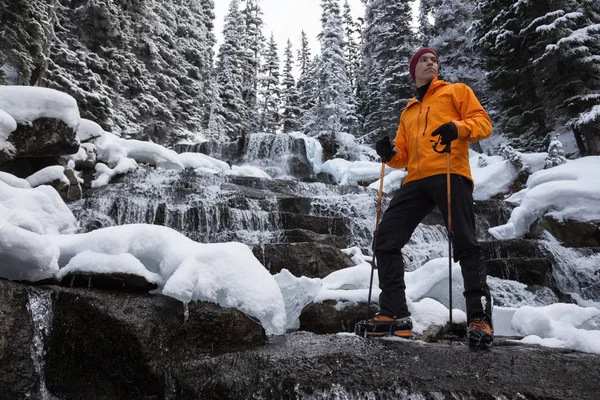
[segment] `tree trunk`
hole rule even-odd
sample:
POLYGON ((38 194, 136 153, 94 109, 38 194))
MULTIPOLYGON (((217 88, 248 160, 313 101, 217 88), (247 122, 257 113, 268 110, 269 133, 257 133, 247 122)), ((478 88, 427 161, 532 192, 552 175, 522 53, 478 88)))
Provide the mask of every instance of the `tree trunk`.
POLYGON ((595 122, 581 126, 581 131, 586 144, 587 150, 585 155, 589 156, 596 155, 600 155, 600 120, 599 122, 595 122))
POLYGON ((579 127, 575 126, 574 125, 573 130, 573 131, 577 146, 581 155, 581 156, 585 156, 587 152, 587 150, 583 139, 581 130, 579 127))
POLYGON ((55 38, 54 25, 57 21, 56 8, 56 0, 52 0, 48 7, 48 20, 45 28, 46 30, 46 36, 43 49, 41 66, 40 64, 39 69, 39 74, 36 79, 31 81, 37 86, 42 87, 46 87, 46 83, 45 76, 47 71, 49 56, 50 58, 50 48, 52 43, 55 38))

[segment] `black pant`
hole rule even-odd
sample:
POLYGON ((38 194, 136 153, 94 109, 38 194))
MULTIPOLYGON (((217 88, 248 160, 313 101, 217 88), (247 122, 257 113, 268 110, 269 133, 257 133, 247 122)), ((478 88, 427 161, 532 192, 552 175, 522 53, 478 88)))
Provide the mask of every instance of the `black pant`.
MULTIPOLYGON (((383 215, 374 243, 381 292, 379 303, 383 315, 399 318, 409 316, 405 295, 404 266, 401 251, 420 222, 437 205, 443 216, 446 227, 448 223, 447 188, 447 175, 436 175, 404 184, 394 197, 383 215)), ((475 219, 473 207, 472 182, 467 178, 459 175, 451 174, 451 210, 453 237, 454 261, 460 261, 464 283, 468 322, 474 319, 486 319, 491 325, 492 313, 491 295, 486 281, 487 272, 475 234, 475 219)))

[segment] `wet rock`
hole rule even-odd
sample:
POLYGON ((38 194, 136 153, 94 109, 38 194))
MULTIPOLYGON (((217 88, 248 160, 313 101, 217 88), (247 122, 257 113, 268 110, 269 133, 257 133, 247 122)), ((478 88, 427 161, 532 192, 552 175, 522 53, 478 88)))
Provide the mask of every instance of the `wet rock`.
POLYGON ((65 275, 61 282, 63 286, 72 287, 79 287, 99 289, 104 289, 138 293, 147 293, 158 288, 157 284, 149 282, 144 278, 138 275, 122 273, 84 273, 78 272, 65 275))
POLYGON ((32 359, 33 339, 33 321, 28 309, 28 297, 27 286, 0 279, 0 398, 5 399, 12 399, 33 398, 39 391, 39 379, 32 359))
POLYGON ((299 277, 304 276, 311 278, 323 278, 333 272, 353 265, 352 259, 337 248, 332 246, 316 243, 306 242, 302 243, 278 244, 266 244, 253 247, 253 253, 258 260, 268 269, 271 274, 279 273, 284 268, 288 270, 294 275, 299 277))
MULTIPOLYGON (((510 217, 511 209, 506 202, 499 200, 486 200, 482 201, 474 201, 474 208, 476 223, 476 238, 481 241, 488 241, 493 239, 492 235, 488 232, 489 228, 500 225, 505 224, 510 217)), ((434 208, 430 214, 423 219, 423 224, 428 225, 436 225, 445 226, 442 215, 438 208, 434 208)))
POLYGON ((6 148, 1 148, 0 151, 0 166, 2 166, 9 163, 13 160, 14 160, 15 156, 16 155, 14 150, 6 148))
POLYGON ((349 248, 350 243, 349 237, 326 234, 319 234, 307 229, 287 229, 276 232, 280 242, 285 243, 291 243, 308 242, 332 246, 339 249, 349 248))
POLYGON ((48 287, 53 292, 54 314, 51 332, 47 345, 46 368, 46 380, 49 391, 62 399, 113 399, 162 398, 166 389, 165 375, 171 366, 230 351, 240 351, 265 343, 265 334, 261 326, 237 310, 223 309, 212 303, 191 303, 187 312, 180 301, 167 297, 81 289, 48 287))
POLYGON ((495 240, 491 241, 483 241, 478 244, 480 244, 482 253, 485 259, 497 259, 520 258, 540 259, 541 258, 554 261, 554 257, 552 255, 538 240, 526 239, 512 239, 499 241, 495 240))
POLYGON ((250 397, 268 399, 362 399, 366 398, 387 399, 412 398, 439 399, 443 398, 478 399, 506 398, 511 399, 596 399, 600 385, 596 377, 600 364, 600 355, 519 345, 498 339, 491 351, 470 351, 464 342, 427 344, 421 341, 364 339, 353 335, 317 335, 299 332, 274 339, 269 345, 247 351, 243 354, 226 354, 175 365, 171 372, 178 399, 245 399, 250 397))
POLYGON ((64 175, 66 176, 69 181, 69 184, 65 198, 66 201, 79 201, 82 197, 82 189, 79 181, 73 169, 65 169, 64 175))
POLYGON ((541 237, 543 232, 547 231, 558 240, 566 247, 580 248, 585 247, 600 247, 600 224, 596 224, 589 222, 571 220, 559 221, 549 216, 546 216, 531 227, 528 237, 537 238, 541 237))
MULTIPOLYGON (((300 316, 300 330, 319 334, 345 332, 354 332, 355 325, 360 321, 365 320, 367 316, 367 308, 366 303, 350 303, 342 304, 332 300, 328 300, 321 303, 311 303, 304 308, 300 316)), ((375 305, 371 305, 369 315, 370 316, 374 315, 380 309, 375 305)))
POLYGON ((557 291, 555 280, 552 273, 553 268, 552 263, 548 259, 534 258, 524 258, 510 258, 486 260, 486 265, 489 275, 503 279, 514 280, 529 285, 539 285, 548 287, 557 291))
POLYGON ((77 138, 76 131, 61 120, 48 118, 39 118, 30 125, 24 124, 19 124, 16 130, 9 135, 8 140, 15 146, 17 158, 40 157, 51 157, 78 153, 79 146, 79 142, 77 138))

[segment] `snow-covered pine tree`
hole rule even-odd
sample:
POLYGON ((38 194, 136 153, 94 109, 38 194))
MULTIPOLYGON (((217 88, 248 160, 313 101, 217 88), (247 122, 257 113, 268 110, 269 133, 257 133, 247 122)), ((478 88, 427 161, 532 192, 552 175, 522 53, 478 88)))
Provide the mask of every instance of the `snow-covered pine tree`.
POLYGON ((311 56, 311 52, 306 34, 302 29, 301 34, 300 48, 298 51, 298 58, 297 58, 300 74, 297 84, 299 99, 299 105, 301 118, 303 127, 305 125, 308 113, 314 107, 318 100, 318 82, 316 77, 314 74, 317 70, 311 56))
POLYGON ((540 33, 534 29, 528 29, 538 18, 553 10, 553 6, 546 1, 542 2, 535 0, 522 0, 517 2, 506 0, 483 0, 478 3, 477 10, 479 19, 474 23, 475 35, 474 44, 484 60, 487 70, 491 90, 499 93, 500 98, 498 114, 492 118, 501 131, 517 139, 520 147, 528 151, 544 151, 544 139, 552 128, 542 100, 539 95, 533 62, 540 54, 540 33))
POLYGON ((411 27, 412 16, 410 2, 404 1, 369 0, 366 4, 365 25, 363 31, 363 60, 360 87, 360 114, 364 116, 363 135, 359 140, 365 143, 371 143, 385 135, 394 137, 398 127, 400 111, 413 95, 415 88, 409 74, 409 60, 417 46, 416 36, 411 27))
POLYGON ((566 163, 565 153, 564 151, 562 142, 559 139, 559 135, 554 135, 556 136, 552 139, 548 148, 548 154, 545 159, 545 164, 544 169, 548 169, 566 163))
POLYGON ((199 53, 206 67, 200 69, 200 79, 203 84, 202 93, 203 93, 202 104, 206 106, 200 110, 202 118, 202 125, 204 135, 215 139, 222 136, 224 132, 224 122, 218 111, 222 107, 215 78, 213 66, 214 58, 214 48, 216 41, 214 30, 214 23, 215 17, 213 0, 200 0, 201 14, 201 21, 204 28, 202 31, 205 36, 202 48, 199 53))
POLYGON ((342 27, 342 22, 338 0, 321 0, 322 12, 322 30, 319 36, 321 47, 321 67, 319 72, 320 92, 319 101, 311 111, 313 119, 309 134, 316 136, 325 135, 333 136, 338 132, 349 132, 353 131, 357 123, 354 95, 349 83, 343 49, 344 34, 342 27))
POLYGON ((540 44, 543 48, 543 54, 533 61, 538 93, 543 102, 549 116, 558 130, 565 125, 572 127, 581 155, 600 155, 600 5, 597 1, 579 0, 562 0, 553 2, 556 10, 537 19, 527 28, 540 34, 540 44))
POLYGON ((230 139, 239 139, 245 132, 248 119, 248 108, 243 96, 245 76, 246 72, 243 68, 246 57, 246 49, 243 42, 245 31, 242 14, 239 8, 239 0, 232 0, 225 20, 223 31, 223 42, 219 49, 215 71, 221 105, 218 111, 223 121, 225 133, 230 139))
POLYGON ((307 73, 300 77, 305 79, 302 81, 304 91, 300 92, 301 109, 310 103, 313 106, 301 113, 301 125, 304 133, 308 134, 319 130, 319 122, 316 114, 317 110, 317 106, 320 102, 321 90, 321 86, 322 82, 319 76, 322 66, 322 60, 320 55, 315 55, 308 65, 307 73))
POLYGON ((35 83, 36 78, 31 75, 37 75, 35 71, 40 69, 44 61, 44 45, 47 35, 48 11, 49 7, 46 0, 12 0, 0 2, 0 84, 6 83, 27 85, 35 83), (9 82, 6 81, 6 72, 10 72, 11 78, 9 82))
MULTIPOLYGON (((440 7, 444 0, 419 0, 419 14, 418 18, 419 24, 417 36, 422 47, 431 47, 431 38, 435 36, 434 26, 431 22, 432 17, 437 25, 438 20, 435 17, 436 10, 440 7)), ((437 48, 433 48, 437 51, 437 48)))
POLYGON ((300 124, 300 116, 299 97, 293 73, 293 68, 294 64, 291 40, 288 39, 284 54, 285 59, 284 62, 282 82, 282 128, 285 133, 299 130, 300 124))
POLYGON ((191 95, 192 99, 181 105, 189 116, 189 120, 184 117, 181 121, 190 130, 203 131, 208 136, 215 136, 218 132, 207 132, 212 110, 215 108, 214 99, 218 98, 212 73, 214 57, 214 47, 216 40, 213 32, 214 26, 214 0, 177 0, 172 2, 176 5, 177 19, 177 29, 176 33, 177 47, 181 52, 187 64, 185 67, 187 75, 178 77, 179 84, 191 95))
POLYGON ((241 0, 246 3, 243 11, 244 37, 241 45, 245 50, 243 63, 241 66, 244 72, 243 89, 242 95, 249 113, 246 123, 246 130, 249 132, 255 131, 260 127, 262 120, 262 106, 261 102, 258 98, 258 76, 260 69, 260 65, 261 55, 264 49, 265 38, 262 33, 263 23, 262 16, 263 14, 257 0, 241 0))
POLYGON ((359 23, 353 19, 351 8, 347 0, 344 0, 343 9, 344 52, 347 68, 348 79, 353 92, 356 94, 357 84, 357 77, 360 66, 361 56, 359 46, 359 38, 361 27, 359 23))
POLYGON ((264 55, 264 61, 261 68, 258 80, 260 108, 259 112, 260 118, 260 124, 259 128, 261 132, 268 132, 272 133, 276 132, 281 119, 280 110, 281 97, 280 80, 280 63, 277 44, 272 33, 271 35, 264 55))
POLYGON ((440 78, 452 82, 464 82, 475 90, 480 101, 484 104, 483 97, 488 92, 484 90, 485 70, 480 58, 473 50, 472 37, 474 32, 470 29, 474 20, 473 15, 476 5, 474 0, 437 0, 437 5, 431 9, 434 19, 434 24, 430 32, 431 37, 425 38, 425 44, 435 49, 440 59, 439 72, 440 78))

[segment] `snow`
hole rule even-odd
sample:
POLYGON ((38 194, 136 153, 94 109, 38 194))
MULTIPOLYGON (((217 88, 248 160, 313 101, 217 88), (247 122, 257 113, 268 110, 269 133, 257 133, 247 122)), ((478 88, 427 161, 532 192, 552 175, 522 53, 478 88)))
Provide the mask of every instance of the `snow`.
POLYGON ((77 133, 79 139, 81 143, 88 141, 92 139, 101 137, 104 132, 100 125, 92 121, 81 118, 77 133))
POLYGON ((307 159, 311 165, 314 174, 318 174, 322 171, 322 167, 323 149, 321 143, 316 139, 299 132, 290 132, 289 135, 293 138, 298 139, 302 139, 305 143, 307 159))
POLYGON ((235 308, 259 320, 268 334, 283 334, 286 318, 285 308, 281 292, 275 280, 253 255, 249 247, 240 243, 203 244, 195 242, 174 230, 161 226, 140 224, 107 227, 83 234, 69 234, 48 236, 61 252, 58 262, 59 268, 79 269, 86 261, 92 260, 98 267, 88 264, 88 271, 98 270, 105 273, 112 266, 120 273, 124 267, 130 273, 140 270, 141 265, 150 273, 158 275, 154 281, 160 281, 160 288, 162 293, 186 303, 193 301, 211 301, 227 308, 235 308), (120 266, 115 256, 127 254, 124 266, 120 266), (100 255, 109 255, 109 260, 102 263, 100 255), (133 261, 131 257, 137 259, 140 263, 133 261), (83 253, 79 259, 74 258, 83 253))
POLYGON ((52 118, 61 120, 70 127, 74 129, 79 125, 80 121, 79 111, 76 100, 72 97, 66 94, 53 89, 25 86, 0 86, 0 110, 3 110, 11 116, 18 124, 29 124, 40 118, 52 118))
POLYGON ((69 274, 74 273, 120 273, 140 276, 150 283, 161 284, 161 279, 160 275, 148 271, 138 259, 129 253, 124 253, 115 255, 98 253, 89 250, 85 250, 75 255, 64 268, 60 269, 56 276, 60 281, 69 274))
POLYGON ((0 171, 0 181, 1 181, 11 186, 19 188, 31 188, 31 186, 29 182, 25 179, 23 179, 16 177, 12 174, 0 171))
POLYGON ((185 168, 191 168, 195 169, 202 168, 203 171, 213 171, 216 173, 229 171, 231 169, 227 163, 216 159, 201 153, 182 153, 178 155, 180 161, 185 168))
POLYGON ((60 181, 67 186, 70 183, 68 179, 64 174, 65 167, 59 165, 55 165, 44 168, 38 171, 26 178, 26 179, 32 187, 36 187, 41 185, 55 181, 60 181))
MULTIPOLYGON (((42 235, 64 233, 77 230, 76 220, 72 213, 64 203, 54 188, 44 185, 34 188, 15 187, 0 179, 0 222, 25 229, 42 235)), ((21 181, 16 180, 21 186, 21 181)))
POLYGON ((519 205, 513 211, 509 220, 506 224, 490 228, 489 232, 497 239, 509 239, 523 236, 535 220, 545 215, 553 216, 556 220, 571 219, 579 221, 600 222, 600 175, 596 172, 600 170, 600 156, 592 156, 577 159, 549 169, 537 171, 529 177, 526 188, 509 197, 507 201, 519 205))
POLYGON ((266 172, 259 168, 254 166, 246 165, 239 166, 233 165, 230 170, 225 171, 225 175, 241 176, 254 177, 258 178, 271 179, 271 178, 266 172))
MULTIPOLYGON (((366 161, 356 161, 352 162, 341 158, 336 158, 327 161, 322 164, 321 171, 330 174, 334 178, 337 183, 344 185, 356 185, 358 181, 373 180, 379 178, 381 175, 381 163, 366 161)), ((386 169, 390 172, 389 168, 386 169)))
POLYGON ((572 304, 557 303, 543 307, 537 307, 525 306, 517 309, 512 319, 512 328, 519 334, 525 337, 521 340, 525 343, 532 343, 552 347, 575 349, 586 352, 595 353, 600 353, 600 310, 592 307, 582 307, 572 304))
POLYGON ((6 112, 0 108, 0 151, 4 149, 10 150, 14 150, 14 147, 7 141, 9 134, 17 129, 17 124, 14 118, 6 112))

